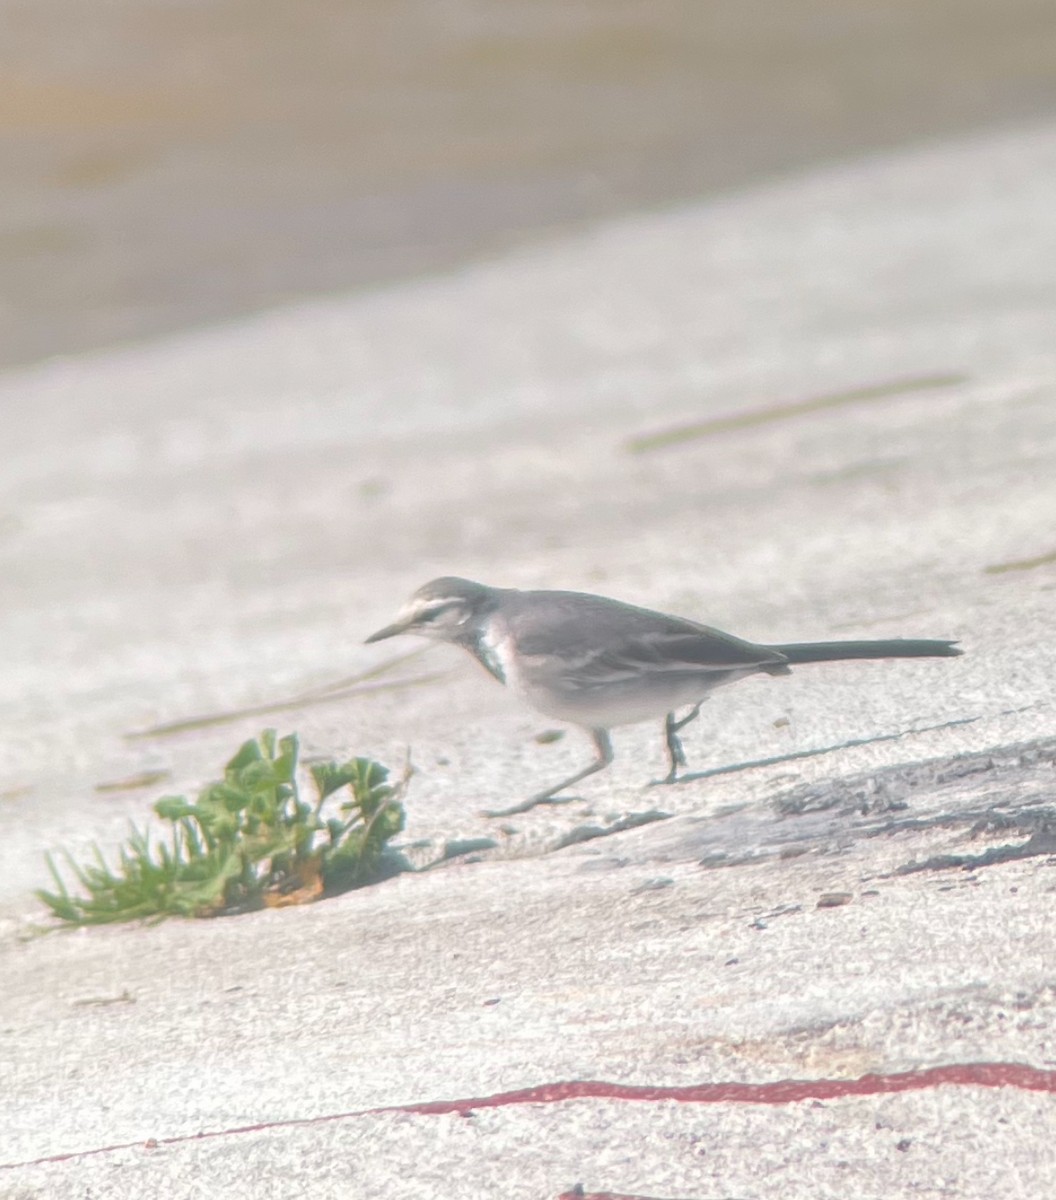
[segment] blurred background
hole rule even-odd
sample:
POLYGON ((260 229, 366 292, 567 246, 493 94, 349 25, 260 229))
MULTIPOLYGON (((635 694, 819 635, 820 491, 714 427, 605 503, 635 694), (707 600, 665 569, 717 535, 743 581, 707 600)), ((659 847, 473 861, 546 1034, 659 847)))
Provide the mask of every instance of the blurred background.
POLYGON ((1056 112, 1056 4, 1048 0, 445 0, 0 0, 0 365, 23 363, 211 323, 311 295, 338 292, 437 270, 609 215, 673 204, 834 159, 1056 112))

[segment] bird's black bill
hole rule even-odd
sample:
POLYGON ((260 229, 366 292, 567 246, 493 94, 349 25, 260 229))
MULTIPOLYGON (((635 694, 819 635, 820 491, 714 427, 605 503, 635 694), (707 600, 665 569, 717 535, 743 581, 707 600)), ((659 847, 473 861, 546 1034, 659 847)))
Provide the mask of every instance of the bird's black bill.
POLYGON ((401 622, 398 622, 382 628, 365 639, 365 644, 373 643, 396 636, 407 631, 407 625, 401 622))

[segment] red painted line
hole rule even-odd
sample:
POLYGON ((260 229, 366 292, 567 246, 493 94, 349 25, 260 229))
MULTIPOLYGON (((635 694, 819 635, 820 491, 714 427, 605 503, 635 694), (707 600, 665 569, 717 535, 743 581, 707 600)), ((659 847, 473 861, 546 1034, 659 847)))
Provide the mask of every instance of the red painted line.
POLYGON ((951 1064, 901 1073, 865 1075, 857 1079, 787 1080, 765 1083, 724 1082, 681 1086, 655 1086, 629 1085, 599 1081, 573 1081, 548 1084, 474 1099, 426 1102, 373 1111, 397 1111, 424 1114, 439 1114, 520 1104, 547 1103, 584 1098, 705 1103, 787 1104, 809 1099, 827 1099, 918 1090, 943 1085, 995 1087, 1011 1086, 1024 1090, 1056 1092, 1056 1072, 1013 1063, 951 1064))
POLYGON ((588 1193, 578 1189, 560 1195, 556 1200, 659 1200, 659 1198, 633 1194, 616 1193, 606 1192, 600 1193, 594 1192, 588 1193))
POLYGON ((1034 1092, 1056 1093, 1056 1072, 1019 1063, 955 1063, 897 1073, 871 1074, 852 1079, 784 1080, 765 1083, 728 1082, 675 1086, 630 1085, 601 1081, 563 1081, 473 1098, 415 1102, 309 1117, 287 1119, 195 1133, 77 1150, 14 1163, 0 1163, 0 1170, 68 1161, 134 1148, 149 1149, 275 1130, 313 1126, 375 1115, 396 1114, 433 1115, 468 1114, 475 1110, 532 1104, 546 1104, 582 1099, 719 1104, 723 1103, 780 1105, 810 1100, 826 1100, 923 1090, 940 1086, 1011 1087, 1034 1092))

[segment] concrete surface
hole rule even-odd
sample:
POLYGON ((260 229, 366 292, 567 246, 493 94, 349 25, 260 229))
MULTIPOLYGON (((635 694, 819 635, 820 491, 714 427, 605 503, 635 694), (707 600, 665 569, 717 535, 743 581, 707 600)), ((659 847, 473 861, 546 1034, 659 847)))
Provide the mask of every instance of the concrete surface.
POLYGON ((1056 8, 1047 0, 789 0, 777 5, 764 0, 532 0, 512 6, 499 0, 298 1, 296 8, 263 0, 115 0, 89 5, 60 0, 0 0, 0 367, 171 333, 314 295, 346 291, 441 269, 559 229, 732 188, 843 156, 1056 112, 1056 8))
POLYGON ((705 205, 630 220, 421 283, 283 312, 167 342, 9 373, 0 380, 5 425, 0 500, 3 773, 1 783, 4 1128, 0 1196, 557 1196, 566 1192, 678 1197, 1043 1196, 1056 1171, 1051 1135, 1054 997, 1052 831, 1056 382, 1056 126, 1039 125, 845 166, 705 205), (446 571, 511 585, 584 587, 683 613, 760 640, 892 635, 960 637, 962 660, 802 667, 791 678, 753 680, 712 698, 686 743, 695 769, 778 759, 662 790, 643 788, 662 762, 656 729, 618 731, 615 768, 582 788, 582 801, 497 824, 476 815, 571 769, 587 752, 576 734, 541 746, 541 724, 442 649, 400 669, 445 679, 267 718, 302 733, 309 752, 371 753, 397 764, 410 744, 415 764, 405 842, 418 861, 436 860, 449 839, 491 835, 495 850, 306 909, 24 940, 46 846, 114 845, 158 793, 198 786, 261 717, 165 737, 125 738, 156 723, 281 697, 366 669, 401 649, 360 645, 417 583, 446 571), (586 1079, 653 1085, 848 1079, 983 1061, 1046 1069, 1038 1088, 942 1085, 894 1094, 763 1104, 584 1099, 428 1114, 353 1112, 586 1079), (150 790, 96 791, 147 769, 169 774, 150 790), (613 823, 660 810, 668 818, 605 837, 613 823), (738 420, 656 444, 655 435, 736 415, 738 420))

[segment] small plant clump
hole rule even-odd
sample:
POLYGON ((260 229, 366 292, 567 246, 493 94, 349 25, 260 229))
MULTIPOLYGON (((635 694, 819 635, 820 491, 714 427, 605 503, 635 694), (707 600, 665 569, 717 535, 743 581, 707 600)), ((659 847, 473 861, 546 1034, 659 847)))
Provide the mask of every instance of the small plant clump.
POLYGON ((67 853, 64 860, 85 894, 72 896, 51 854, 47 861, 58 890, 36 893, 60 921, 79 926, 176 916, 207 917, 306 902, 373 882, 386 873, 385 853, 388 841, 404 828, 405 815, 400 799, 410 773, 393 785, 387 768, 368 758, 314 764, 309 768, 316 795, 314 804, 302 798, 297 780, 299 745, 296 735, 277 738, 274 730, 266 730, 259 738, 246 741, 226 765, 222 779, 207 786, 193 803, 183 796, 165 796, 153 806, 158 817, 172 824, 168 839, 156 839, 134 826, 112 869, 96 846, 94 863, 78 866, 67 853), (324 802, 345 788, 350 796, 331 815, 323 816, 324 802))

